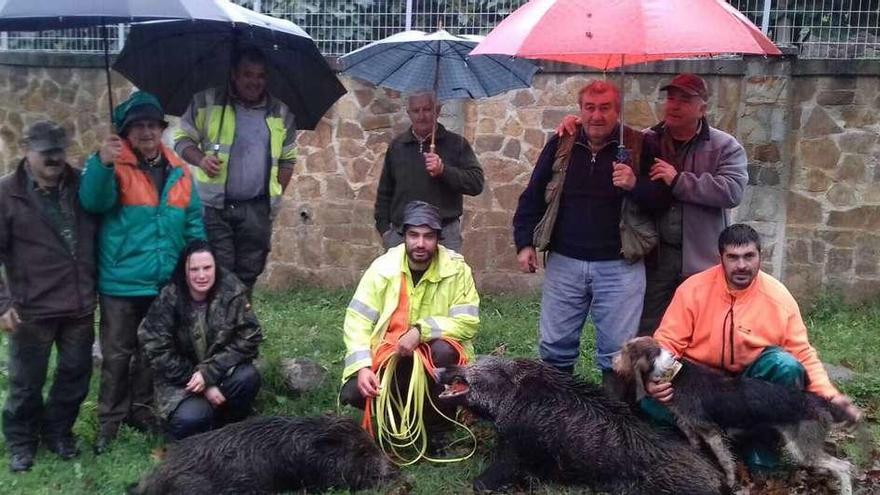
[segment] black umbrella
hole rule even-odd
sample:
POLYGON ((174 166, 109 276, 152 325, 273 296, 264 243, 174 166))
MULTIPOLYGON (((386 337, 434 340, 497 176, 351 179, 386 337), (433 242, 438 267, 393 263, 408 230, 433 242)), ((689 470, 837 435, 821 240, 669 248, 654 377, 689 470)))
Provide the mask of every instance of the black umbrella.
POLYGON ((292 22, 264 15, 230 4, 227 11, 233 18, 233 22, 170 21, 144 23, 132 26, 127 42, 113 67, 140 88, 156 95, 170 114, 181 115, 191 101, 194 94, 211 87, 226 87, 229 81, 232 55, 239 47, 250 46, 259 48, 267 58, 268 91, 286 104, 296 116, 296 124, 299 129, 313 129, 327 111, 346 91, 310 36, 292 22))

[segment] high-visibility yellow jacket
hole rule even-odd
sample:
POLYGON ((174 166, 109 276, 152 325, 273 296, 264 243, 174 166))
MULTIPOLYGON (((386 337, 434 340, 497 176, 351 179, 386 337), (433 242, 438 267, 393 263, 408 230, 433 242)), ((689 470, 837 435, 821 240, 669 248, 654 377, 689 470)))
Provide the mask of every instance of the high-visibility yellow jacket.
POLYGON ((344 324, 344 338, 346 347, 345 366, 343 373, 343 383, 360 369, 371 365, 373 351, 381 342, 399 300, 402 274, 406 277, 409 300, 409 323, 420 328, 422 342, 444 337, 460 342, 468 358, 473 358, 473 339, 479 326, 479 298, 470 269, 461 255, 438 245, 438 253, 418 283, 414 287, 403 244, 389 250, 374 261, 364 274, 347 309, 344 324))
MULTIPOLYGON (((235 136, 235 107, 231 100, 226 106, 221 128, 221 116, 226 98, 222 98, 222 88, 212 88, 196 94, 192 102, 180 120, 179 128, 174 132, 175 149, 179 154, 184 149, 192 145, 198 146, 201 151, 207 154, 216 151, 223 164, 218 175, 214 177, 210 177, 198 167, 193 167, 193 175, 198 185, 198 189, 202 203, 215 208, 224 208, 228 158, 235 136)), ((297 156, 295 143, 296 131, 294 115, 283 102, 267 94, 266 99, 266 122, 270 137, 269 150, 271 165, 267 190, 274 210, 279 206, 283 190, 278 178, 279 168, 293 167, 297 156)))

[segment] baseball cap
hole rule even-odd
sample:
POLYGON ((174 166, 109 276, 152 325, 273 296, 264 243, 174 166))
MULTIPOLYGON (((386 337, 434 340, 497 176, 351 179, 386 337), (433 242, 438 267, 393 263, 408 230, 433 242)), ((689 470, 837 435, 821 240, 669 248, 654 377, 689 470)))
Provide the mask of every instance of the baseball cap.
POLYGON ((678 75, 671 80, 670 83, 660 88, 661 92, 673 88, 677 88, 692 96, 699 96, 704 100, 708 99, 708 92, 706 83, 702 78, 694 74, 686 73, 678 75))

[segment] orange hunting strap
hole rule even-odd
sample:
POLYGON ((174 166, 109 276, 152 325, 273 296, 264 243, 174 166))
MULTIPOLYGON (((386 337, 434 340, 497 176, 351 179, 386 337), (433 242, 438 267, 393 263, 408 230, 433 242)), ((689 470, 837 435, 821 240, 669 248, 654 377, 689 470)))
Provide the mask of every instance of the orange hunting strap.
MULTIPOLYGON (((397 307, 390 317, 389 325, 383 336, 383 340, 373 354, 372 361, 372 370, 378 378, 389 360, 396 353, 399 339, 410 329, 409 316, 409 306, 406 273, 401 273, 401 279, 400 294, 397 307)), ((429 344, 423 342, 413 351, 421 356, 426 372, 432 377, 436 376, 429 344)), ((372 424, 372 413, 373 397, 366 398, 362 427, 372 435, 374 434, 372 424)), ((447 343, 455 349, 459 356, 459 365, 467 364, 467 358, 460 343, 454 340, 440 337, 447 343)))

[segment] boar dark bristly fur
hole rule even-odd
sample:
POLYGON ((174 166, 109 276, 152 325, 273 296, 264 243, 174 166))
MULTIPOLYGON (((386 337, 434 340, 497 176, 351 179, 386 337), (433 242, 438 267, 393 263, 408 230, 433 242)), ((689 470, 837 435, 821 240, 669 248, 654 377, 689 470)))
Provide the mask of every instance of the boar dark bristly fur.
POLYGON ((368 434, 351 419, 329 416, 306 418, 266 417, 255 418, 191 437, 171 447, 162 463, 130 489, 130 493, 149 495, 169 494, 206 495, 233 494, 260 494, 294 490, 321 492, 334 488, 356 490, 374 488, 398 477, 398 470, 375 444, 368 434))
POLYGON ((495 491, 514 484, 527 474, 560 482, 587 485, 593 489, 618 494, 715 495, 728 492, 721 472, 715 465, 678 438, 663 435, 635 416, 627 405, 604 395, 600 389, 538 361, 493 358, 482 358, 471 366, 448 368, 441 373, 442 383, 450 385, 441 397, 465 405, 478 415, 494 422, 497 433, 496 447, 492 464, 474 482, 475 491, 495 491))

